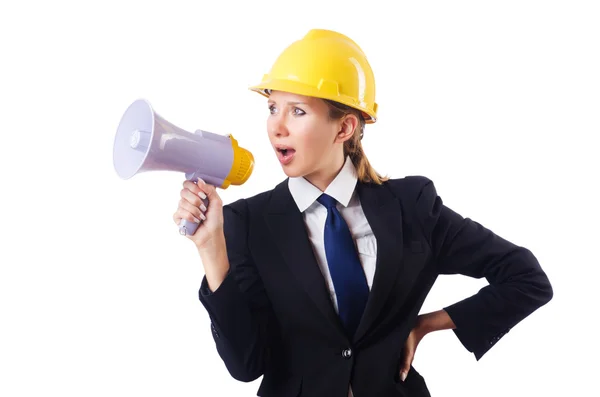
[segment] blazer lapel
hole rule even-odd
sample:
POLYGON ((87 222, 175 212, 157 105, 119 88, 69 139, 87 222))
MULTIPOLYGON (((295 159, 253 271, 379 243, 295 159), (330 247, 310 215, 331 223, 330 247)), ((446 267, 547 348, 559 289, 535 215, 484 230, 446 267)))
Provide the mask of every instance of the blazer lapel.
POLYGON ((353 340, 356 342, 363 338, 372 326, 379 315, 393 286, 397 284, 397 276, 403 269, 403 238, 401 205, 398 199, 386 186, 380 185, 357 183, 357 188, 363 210, 377 241, 377 249, 376 268, 373 282, 366 308, 353 340))
MULTIPOLYGON (((403 301, 408 295, 410 286, 420 269, 406 268, 403 258, 403 222, 401 202, 386 185, 365 184, 358 182, 357 187, 362 208, 377 241, 377 250, 376 267, 373 283, 362 319, 352 340, 356 343, 365 338, 376 323, 393 287, 398 289, 396 296, 403 301)), ((273 191, 265 218, 273 238, 285 261, 316 307, 331 325, 341 334, 345 334, 343 325, 332 304, 324 278, 319 268, 310 242, 306 230, 302 214, 298 209, 289 191, 286 181, 277 185, 273 191)))
POLYGON ((325 280, 319 268, 307 233, 302 214, 297 207, 285 180, 274 188, 270 201, 269 208, 265 214, 266 223, 270 229, 271 234, 285 261, 316 307, 337 330, 343 333, 343 326, 333 306, 325 280))

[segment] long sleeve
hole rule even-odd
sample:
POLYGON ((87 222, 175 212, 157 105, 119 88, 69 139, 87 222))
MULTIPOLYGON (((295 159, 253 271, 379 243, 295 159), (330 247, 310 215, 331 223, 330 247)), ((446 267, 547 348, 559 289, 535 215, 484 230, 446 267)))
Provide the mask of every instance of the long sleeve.
POLYGON ((212 333, 218 352, 230 373, 235 379, 246 382, 252 381, 263 375, 268 353, 267 347, 269 322, 272 317, 270 305, 261 280, 255 267, 247 245, 248 227, 247 205, 243 199, 224 207, 224 230, 227 248, 227 253, 230 264, 230 270, 222 284, 213 293, 209 290, 205 276, 203 279, 198 296, 210 316, 212 333))
POLYGON ((488 351, 512 328, 529 315, 552 299, 553 290, 548 278, 534 255, 526 248, 518 246, 500 237, 470 218, 464 218, 444 205, 442 200, 437 194, 433 182, 425 177, 417 177, 420 187, 416 207, 417 213, 435 256, 439 274, 460 274, 479 279, 485 277, 488 284, 472 296, 444 308, 456 325, 454 333, 467 350, 473 353, 477 361, 488 351))

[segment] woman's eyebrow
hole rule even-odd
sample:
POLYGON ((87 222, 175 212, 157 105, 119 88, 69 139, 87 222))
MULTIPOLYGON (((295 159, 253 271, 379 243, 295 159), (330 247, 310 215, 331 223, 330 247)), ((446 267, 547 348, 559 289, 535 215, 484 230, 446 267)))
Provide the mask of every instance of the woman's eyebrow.
POLYGON ((292 105, 308 105, 308 104, 303 102, 297 101, 291 101, 287 102, 287 104, 292 105))
MULTIPOLYGON (((308 107, 308 103, 297 101, 287 101, 286 104, 289 105, 307 105, 308 107)), ((269 100, 268 103, 271 104, 275 104, 277 103, 273 100, 269 100)))

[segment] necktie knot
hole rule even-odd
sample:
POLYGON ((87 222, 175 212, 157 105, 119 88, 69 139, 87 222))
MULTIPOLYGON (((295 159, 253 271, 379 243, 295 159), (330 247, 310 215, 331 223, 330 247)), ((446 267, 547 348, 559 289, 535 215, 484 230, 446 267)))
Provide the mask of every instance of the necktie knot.
POLYGON ((317 201, 328 209, 331 209, 335 207, 337 203, 336 199, 328 195, 323 193, 317 200, 317 201))

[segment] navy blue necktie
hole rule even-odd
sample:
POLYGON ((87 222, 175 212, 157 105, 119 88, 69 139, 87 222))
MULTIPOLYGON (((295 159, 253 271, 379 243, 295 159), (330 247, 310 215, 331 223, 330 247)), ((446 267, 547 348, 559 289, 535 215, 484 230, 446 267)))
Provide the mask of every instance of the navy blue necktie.
POLYGON ((360 321, 367 302, 369 291, 365 275, 349 228, 336 207, 337 201, 329 195, 323 194, 316 200, 321 204, 326 207, 328 212, 324 230, 324 240, 326 256, 337 299, 339 315, 350 337, 354 335, 360 321))

